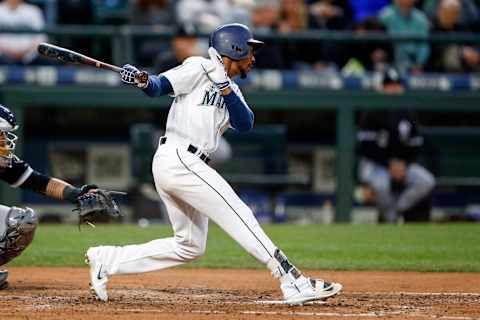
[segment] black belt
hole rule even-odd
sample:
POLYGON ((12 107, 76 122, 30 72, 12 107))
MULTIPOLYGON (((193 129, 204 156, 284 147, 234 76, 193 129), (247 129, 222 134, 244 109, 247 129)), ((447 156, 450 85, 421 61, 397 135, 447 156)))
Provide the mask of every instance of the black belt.
MULTIPOLYGON (((197 154, 198 148, 191 144, 190 144, 187 149, 187 151, 193 154, 197 154)), ((208 164, 210 160, 210 159, 206 154, 202 153, 201 153, 198 155, 201 160, 208 164)), ((167 137, 161 137, 159 143, 161 145, 165 144, 167 140, 167 137)))

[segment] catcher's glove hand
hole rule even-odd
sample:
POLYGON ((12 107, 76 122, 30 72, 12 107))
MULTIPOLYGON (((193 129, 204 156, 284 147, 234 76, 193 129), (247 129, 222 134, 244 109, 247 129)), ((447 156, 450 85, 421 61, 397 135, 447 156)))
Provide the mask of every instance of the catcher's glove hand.
POLYGON ((126 195, 126 192, 110 191, 102 189, 91 189, 85 188, 87 192, 79 195, 76 202, 77 207, 72 211, 76 211, 79 216, 79 224, 86 223, 93 226, 94 218, 97 213, 103 214, 107 214, 112 217, 116 217, 123 216, 117 204, 112 196, 115 195, 126 195))

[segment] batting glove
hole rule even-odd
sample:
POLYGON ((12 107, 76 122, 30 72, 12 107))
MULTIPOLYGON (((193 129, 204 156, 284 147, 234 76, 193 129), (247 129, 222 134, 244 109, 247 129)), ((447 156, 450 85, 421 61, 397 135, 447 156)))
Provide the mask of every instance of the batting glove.
POLYGON ((147 86, 148 82, 148 73, 144 71, 141 71, 135 67, 129 64, 127 64, 122 67, 121 73, 120 71, 121 81, 124 83, 132 85, 135 85, 140 88, 144 88, 147 86))
POLYGON ((226 72, 224 64, 222 58, 215 48, 211 47, 208 49, 208 53, 213 64, 213 69, 209 70, 210 71, 205 70, 208 78, 212 81, 219 90, 223 90, 231 86, 231 81, 226 72))

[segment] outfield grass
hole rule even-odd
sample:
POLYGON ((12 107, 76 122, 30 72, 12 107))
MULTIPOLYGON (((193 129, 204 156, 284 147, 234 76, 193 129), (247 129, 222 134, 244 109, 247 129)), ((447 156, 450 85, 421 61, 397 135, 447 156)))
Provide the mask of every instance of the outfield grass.
MULTIPOLYGON (((439 224, 394 226, 390 225, 341 225, 264 225, 265 230, 299 268, 306 269, 421 271, 445 271, 480 272, 480 224, 439 224)), ((18 258, 9 265, 16 266, 83 266, 83 255, 88 247, 103 244, 137 244, 171 235, 170 225, 159 225, 142 228, 135 225, 99 225, 94 229, 84 226, 80 232, 75 225, 41 225, 31 246, 18 258)), ((245 252, 219 228, 212 225, 210 229, 206 255, 187 267, 236 268, 257 268, 264 267, 245 252)))

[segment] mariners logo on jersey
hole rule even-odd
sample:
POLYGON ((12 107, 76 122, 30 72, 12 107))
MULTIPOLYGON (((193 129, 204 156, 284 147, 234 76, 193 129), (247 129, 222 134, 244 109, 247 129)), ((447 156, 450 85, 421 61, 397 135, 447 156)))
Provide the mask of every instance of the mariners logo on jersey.
POLYGON ((212 84, 213 85, 208 86, 204 93, 202 100, 199 104, 199 106, 214 106, 218 108, 223 109, 225 108, 225 103, 223 97, 220 93, 218 89, 212 84))

